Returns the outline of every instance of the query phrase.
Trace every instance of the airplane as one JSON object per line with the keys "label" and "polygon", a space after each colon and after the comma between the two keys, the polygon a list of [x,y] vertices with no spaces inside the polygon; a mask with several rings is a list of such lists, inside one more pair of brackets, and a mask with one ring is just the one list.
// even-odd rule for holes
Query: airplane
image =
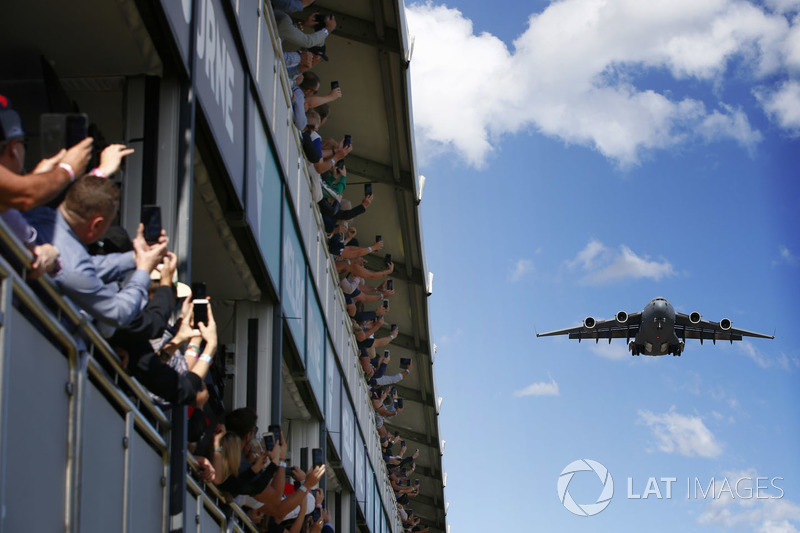
{"label": "airplane", "polygon": [[774,336],[733,328],[730,319],[724,318],[718,322],[704,321],[698,312],[693,312],[688,315],[676,312],[673,307],[665,298],[658,297],[651,300],[642,311],[629,314],[624,311],[618,312],[612,320],[596,320],[589,315],[580,326],[543,333],[537,333],[537,337],[561,335],[569,335],[569,339],[595,339],[608,338],[609,344],[612,338],[626,338],[631,355],[636,356],[643,354],[649,356],[658,356],[670,354],[679,357],[684,350],[686,339],[699,339],[702,346],[704,340],[710,340],[715,344],[717,340],[740,341],[744,336],[770,339],[774,339]]}

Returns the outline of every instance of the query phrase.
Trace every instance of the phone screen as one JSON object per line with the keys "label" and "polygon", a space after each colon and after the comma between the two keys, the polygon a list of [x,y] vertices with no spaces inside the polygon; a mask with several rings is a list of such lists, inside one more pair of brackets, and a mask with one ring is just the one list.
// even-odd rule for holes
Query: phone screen
{"label": "phone screen", "polygon": [[364,186],[364,192],[365,196],[368,196],[373,194],[372,184],[370,183],[366,183]]}
{"label": "phone screen", "polygon": [[263,435],[264,444],[266,451],[272,451],[274,448],[275,442],[274,437],[271,433],[267,433]]}
{"label": "phone screen", "polygon": [[208,302],[206,292],[206,286],[204,282],[192,283],[193,306],[194,322],[195,325],[202,323],[207,325],[208,321],[208,308],[207,306]]}
{"label": "phone screen", "polygon": [[324,461],[322,453],[322,449],[318,448],[314,448],[312,451],[312,462],[313,466],[319,466],[324,464]]}
{"label": "phone screen", "polygon": [[347,146],[351,146],[351,135],[348,134],[344,136],[344,141],[343,145],[347,147]]}
{"label": "phone screen", "polygon": [[141,211],[141,221],[144,226],[144,236],[147,243],[150,244],[156,243],[161,235],[162,227],[161,211],[159,206],[155,205],[143,205]]}
{"label": "phone screen", "polygon": [[334,89],[339,88],[339,82],[337,81],[331,81],[331,90],[336,90]]}

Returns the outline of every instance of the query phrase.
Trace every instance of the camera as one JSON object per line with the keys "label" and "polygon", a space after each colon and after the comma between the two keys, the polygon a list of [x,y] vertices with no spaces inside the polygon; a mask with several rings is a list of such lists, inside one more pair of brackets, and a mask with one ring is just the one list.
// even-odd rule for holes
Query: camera
{"label": "camera", "polygon": [[46,113],[40,116],[40,134],[42,157],[47,158],[54,156],[63,148],[70,148],[87,137],[89,128],[88,115],[79,113],[67,114]]}
{"label": "camera", "polygon": [[325,15],[317,13],[314,18],[315,19],[314,32],[319,31],[325,28],[327,22],[331,15]]}

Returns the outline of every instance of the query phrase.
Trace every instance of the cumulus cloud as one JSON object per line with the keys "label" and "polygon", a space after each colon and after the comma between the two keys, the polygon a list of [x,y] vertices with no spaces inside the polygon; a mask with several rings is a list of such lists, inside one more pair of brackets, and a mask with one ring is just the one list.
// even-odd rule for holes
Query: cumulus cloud
{"label": "cumulus cloud", "polygon": [[519,281],[528,274],[533,271],[533,262],[527,259],[518,259],[515,263],[509,276],[509,280],[514,283]]}
{"label": "cumulus cloud", "polygon": [[[782,128],[788,131],[791,135],[795,136],[800,135],[800,82],[794,80],[790,80],[780,84],[777,89],[771,91],[763,89],[759,89],[755,91],[756,96],[764,109],[767,115]],[[800,38],[797,43],[800,47]]]}
{"label": "cumulus cloud", "polygon": [[[444,151],[457,153],[469,164],[481,167],[503,135],[529,129],[568,143],[593,148],[622,166],[635,165],[645,153],[694,141],[731,140],[751,150],[762,138],[742,108],[713,96],[735,66],[737,81],[755,84],[767,77],[785,79],[800,71],[800,16],[793,19],[798,3],[792,0],[770,0],[767,6],[743,0],[649,0],[559,0],[550,3],[542,12],[532,14],[518,38],[510,46],[489,33],[476,34],[472,22],[457,10],[431,2],[410,4],[406,14],[415,45],[411,66],[415,119],[423,158]],[[794,128],[795,80],[772,92],[761,89],[762,106],[781,128]],[[653,82],[652,74],[671,76],[670,84]]]}
{"label": "cumulus cloud", "polygon": [[[714,526],[726,530],[748,530],[760,533],[772,533],[797,532],[800,521],[800,505],[785,498],[783,479],[759,475],[754,469],[732,472],[725,472],[719,477],[715,476],[714,498],[709,497],[709,501],[697,519],[697,524]],[[722,483],[723,479],[728,481],[727,486]],[[708,482],[705,482],[704,490],[708,488]],[[756,498],[757,492],[762,498]],[[760,476],[762,481],[756,481]],[[759,493],[758,485],[762,487]]]}
{"label": "cumulus cloud", "polygon": [[597,240],[591,240],[584,249],[579,252],[575,258],[566,262],[568,268],[572,270],[578,269],[586,272],[581,282],[594,285],[602,285],[624,280],[631,280],[645,278],[656,280],[675,275],[672,265],[666,260],[658,261],[650,260],[648,256],[639,256],[628,247],[624,245],[620,245],[618,250],[610,249]]}
{"label": "cumulus cloud", "polygon": [[657,447],[660,451],[671,454],[675,453],[686,456],[717,457],[722,453],[722,447],[711,432],[705,425],[700,417],[682,415],[675,412],[673,407],[669,412],[662,414],[655,414],[649,411],[643,410],[638,411],[640,419],[651,428]]}
{"label": "cumulus cloud", "polygon": [[540,382],[534,383],[520,390],[514,392],[514,396],[518,397],[535,396],[559,396],[560,394],[558,385],[552,377],[550,382]]}

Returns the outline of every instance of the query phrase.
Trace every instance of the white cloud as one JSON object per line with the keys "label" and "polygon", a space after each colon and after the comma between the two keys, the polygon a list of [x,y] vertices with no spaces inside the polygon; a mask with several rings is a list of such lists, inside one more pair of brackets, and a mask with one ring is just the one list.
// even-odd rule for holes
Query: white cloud
{"label": "white cloud", "polygon": [[722,453],[722,447],[711,432],[705,425],[700,417],[687,416],[676,413],[673,408],[668,412],[660,415],[644,410],[637,411],[641,420],[650,427],[656,440],[656,444],[659,450],[669,454],[676,453],[686,456],[717,457]]}
{"label": "white cloud", "polygon": [[610,344],[606,341],[590,344],[590,350],[596,354],[609,359],[616,360],[622,360],[629,359],[631,357],[626,344],[617,340]]}
{"label": "white cloud", "polygon": [[520,281],[526,275],[533,271],[533,262],[527,259],[520,259],[516,261],[508,279],[513,283]]}
{"label": "white cloud", "polygon": [[[758,99],[767,115],[782,128],[786,130],[795,136],[800,135],[800,82],[794,80],[790,80],[782,83],[773,91],[762,89],[754,91]],[[798,39],[798,46],[800,46],[800,39]]]}
{"label": "white cloud", "polygon": [[800,265],[800,258],[792,252],[789,248],[785,246],[781,246],[779,250],[779,259],[773,261],[773,265],[786,264],[792,266],[796,266]]}
{"label": "white cloud", "polygon": [[754,344],[748,341],[742,341],[737,344],[738,350],[751,359],[760,367],[765,369],[771,367],[773,363],[766,355],[756,348]]}
{"label": "white cloud", "polygon": [[534,383],[524,388],[515,392],[514,396],[518,397],[533,396],[559,396],[560,394],[558,385],[552,377],[550,382],[540,382]]}
{"label": "white cloud", "polygon": [[618,251],[609,248],[596,240],[591,240],[584,249],[580,251],[574,259],[566,262],[567,267],[573,270],[579,267],[587,273],[581,280],[585,283],[595,285],[602,285],[624,280],[631,280],[647,278],[657,281],[675,274],[672,266],[667,260],[657,261],[651,260],[646,256],[641,257],[624,245],[620,245]]}
{"label": "white cloud", "polygon": [[[761,533],[772,533],[797,532],[800,519],[800,505],[785,498],[785,482],[780,478],[761,476],[753,469],[734,472],[727,472],[715,479],[714,493],[715,497],[709,501],[697,519],[697,524],[714,526],[726,530],[745,529]],[[730,491],[725,490],[720,480],[727,480]],[[760,498],[755,498],[758,489],[761,485]],[[705,481],[705,489],[709,481]],[[756,481],[760,476],[762,481]]]}
{"label": "white cloud", "polygon": [[[415,46],[411,64],[415,118],[423,158],[444,151],[457,153],[469,164],[480,167],[503,135],[529,128],[571,144],[590,147],[624,166],[637,164],[645,153],[694,141],[732,140],[751,150],[762,138],[742,109],[720,99],[702,101],[723,83],[734,65],[736,81],[754,84],[767,77],[781,79],[800,70],[800,21],[787,18],[798,9],[795,0],[771,0],[767,8],[745,0],[560,0],[551,2],[542,12],[531,14],[526,27],[510,47],[490,33],[475,34],[472,22],[457,10],[430,2],[410,4],[406,13]],[[766,95],[762,105],[781,128],[792,128],[791,91]],[[672,76],[671,87],[636,84],[651,73]]]}

